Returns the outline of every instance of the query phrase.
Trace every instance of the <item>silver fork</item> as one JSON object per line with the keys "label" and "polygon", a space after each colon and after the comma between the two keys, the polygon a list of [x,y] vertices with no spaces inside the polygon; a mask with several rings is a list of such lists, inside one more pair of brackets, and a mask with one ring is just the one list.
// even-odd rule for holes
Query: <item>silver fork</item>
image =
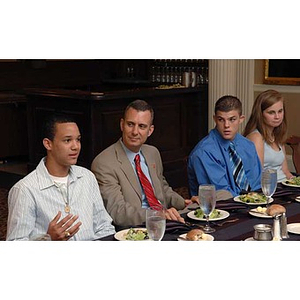
{"label": "silver fork", "polygon": [[202,225],[189,222],[185,222],[185,223],[187,226],[196,227],[194,226],[201,228],[205,227]]}
{"label": "silver fork", "polygon": [[231,223],[235,222],[239,220],[239,218],[232,218],[234,219],[229,219],[224,221],[220,223],[213,222],[213,224],[220,227],[227,223]]}

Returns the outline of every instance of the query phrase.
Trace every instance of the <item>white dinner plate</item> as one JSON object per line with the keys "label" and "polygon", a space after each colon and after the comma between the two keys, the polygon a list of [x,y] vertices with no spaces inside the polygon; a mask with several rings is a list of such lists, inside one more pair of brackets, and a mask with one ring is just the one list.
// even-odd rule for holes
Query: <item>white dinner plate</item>
{"label": "white dinner plate", "polygon": [[254,208],[250,210],[249,213],[250,215],[261,218],[271,218],[273,217],[265,213],[261,213],[257,211],[257,208]]}
{"label": "white dinner plate", "polygon": [[298,185],[287,183],[284,181],[281,182],[281,183],[286,186],[298,188],[300,188],[300,185]]}
{"label": "white dinner plate", "polygon": [[288,232],[296,234],[300,234],[300,223],[289,223],[291,224],[287,224],[287,228]]}
{"label": "white dinner plate", "polygon": [[[131,240],[126,240],[126,236],[127,232],[131,229],[126,229],[119,231],[114,235],[115,239],[119,240],[120,241],[133,241]],[[132,229],[138,230],[142,230],[146,231],[148,229],[144,228],[134,228]],[[143,241],[148,241],[151,239],[147,239],[145,240],[140,240]]]}
{"label": "white dinner plate", "polygon": [[[204,238],[198,241],[213,241],[214,239],[214,237],[213,236],[209,234],[205,234],[205,238]],[[184,241],[185,238],[186,240],[186,232],[185,234],[181,234],[178,239],[178,241]],[[186,241],[188,241],[187,239]]]}
{"label": "white dinner plate", "polygon": [[[221,212],[220,213],[220,216],[216,218],[209,218],[209,221],[216,221],[221,220],[226,218],[230,215],[229,212],[222,210],[217,209],[217,211]],[[199,218],[194,215],[195,209],[194,211],[190,211],[187,215],[189,218],[200,221],[206,221],[206,219],[204,218]]]}
{"label": "white dinner plate", "polygon": [[[234,196],[234,201],[248,205],[252,205],[256,206],[268,204],[267,203],[266,201],[257,203],[247,203],[241,200],[240,197],[241,196],[236,196],[235,198]],[[269,203],[271,203],[275,200],[273,198],[270,198]]]}
{"label": "white dinner plate", "polygon": [[300,196],[297,196],[295,199],[295,201],[300,202]]}

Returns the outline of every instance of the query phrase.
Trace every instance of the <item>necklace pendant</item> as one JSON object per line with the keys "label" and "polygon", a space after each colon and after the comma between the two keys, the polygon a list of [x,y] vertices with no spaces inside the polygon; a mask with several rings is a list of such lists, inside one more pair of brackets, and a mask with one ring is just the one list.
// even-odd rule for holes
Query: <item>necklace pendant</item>
{"label": "necklace pendant", "polygon": [[70,213],[70,206],[68,205],[65,206],[65,211],[66,213]]}

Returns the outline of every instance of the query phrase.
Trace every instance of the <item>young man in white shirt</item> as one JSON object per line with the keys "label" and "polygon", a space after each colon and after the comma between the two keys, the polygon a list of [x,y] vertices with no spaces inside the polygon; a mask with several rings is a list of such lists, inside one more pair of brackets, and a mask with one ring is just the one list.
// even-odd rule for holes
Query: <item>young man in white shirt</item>
{"label": "young man in white shirt", "polygon": [[115,233],[111,218],[104,207],[98,184],[93,173],[85,168],[76,165],[81,148],[81,136],[77,124],[70,118],[64,116],[54,115],[45,123],[43,144],[47,152],[47,156],[42,159],[36,169],[15,184],[9,192],[8,205],[9,210],[6,240],[28,240],[37,235],[47,233],[51,236],[51,240],[94,240]]}

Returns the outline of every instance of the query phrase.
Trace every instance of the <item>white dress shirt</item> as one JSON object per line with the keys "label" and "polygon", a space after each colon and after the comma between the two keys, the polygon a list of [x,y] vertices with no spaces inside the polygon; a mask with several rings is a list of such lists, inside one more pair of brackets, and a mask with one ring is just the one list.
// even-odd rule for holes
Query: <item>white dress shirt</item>
{"label": "white dress shirt", "polygon": [[[62,213],[61,219],[66,216],[65,209],[65,202],[62,194],[59,188],[51,178],[45,166],[45,157],[40,162],[36,169],[22,179],[13,186],[9,192],[8,201],[9,215],[8,213],[7,240],[28,240],[32,236],[45,233],[47,232],[49,224],[60,210]],[[82,222],[79,231],[69,240],[93,240],[115,233],[114,227],[111,223],[112,219],[109,215],[104,207],[98,184],[94,175],[88,169],[74,165],[70,167],[68,188],[70,213],[79,216],[78,221]]]}

